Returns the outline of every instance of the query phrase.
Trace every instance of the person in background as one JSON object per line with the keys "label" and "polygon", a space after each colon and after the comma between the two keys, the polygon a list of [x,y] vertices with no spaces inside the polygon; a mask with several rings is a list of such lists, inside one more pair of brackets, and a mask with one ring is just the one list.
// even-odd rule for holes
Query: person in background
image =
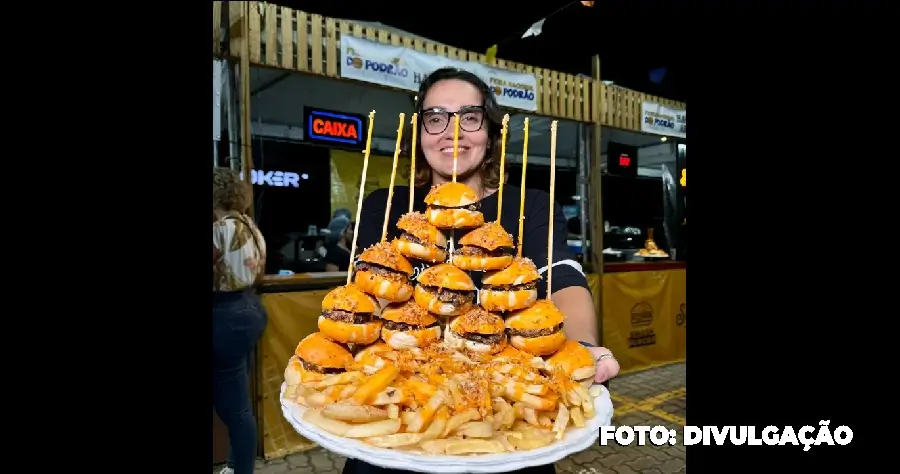
{"label": "person in background", "polygon": [[326,262],[326,272],[346,271],[349,269],[350,261],[350,247],[352,246],[354,222],[346,219],[342,216],[334,219],[330,222],[328,228],[330,232],[327,238],[323,257]]}
{"label": "person in background", "polygon": [[223,168],[215,168],[213,172],[213,239],[212,396],[214,409],[227,428],[230,445],[229,462],[221,474],[250,474],[254,472],[257,449],[257,425],[252,411],[249,389],[249,360],[253,349],[266,326],[267,315],[253,288],[265,270],[266,245],[262,235],[253,220],[246,214],[250,206],[252,189],[241,180],[236,172]]}
{"label": "person in background", "polygon": [[[457,180],[473,189],[479,197],[485,222],[496,220],[498,215],[498,197],[496,193],[500,179],[500,142],[502,113],[490,88],[477,76],[467,71],[453,68],[443,68],[433,72],[422,81],[417,95],[416,108],[420,118],[420,125],[416,167],[414,211],[425,211],[423,199],[429,187],[450,181],[454,170],[453,147],[454,138],[453,115],[460,115],[459,148],[457,162]],[[546,278],[538,282],[539,297],[550,295],[553,302],[566,317],[564,331],[569,339],[580,342],[592,352],[596,366],[595,384],[605,382],[619,374],[619,365],[609,349],[598,347],[596,312],[586,278],[579,263],[568,248],[565,216],[562,209],[546,192],[527,189],[524,205],[525,226],[522,246],[523,256],[531,259],[544,275],[548,267],[547,237],[549,230],[549,208],[555,206],[552,289],[547,287]],[[364,202],[359,217],[357,249],[363,249],[380,241],[389,190],[379,189],[368,195]],[[504,191],[508,197],[499,211],[501,225],[514,237],[518,233],[520,188],[505,183]],[[398,187],[393,191],[387,239],[400,235],[395,223],[409,207],[409,190]],[[357,459],[347,459],[342,474],[400,474],[406,471],[378,467]],[[555,470],[553,464],[518,470],[518,474],[553,474]],[[427,267],[427,262],[412,262],[417,270]],[[472,274],[476,286],[480,286],[481,275]]]}

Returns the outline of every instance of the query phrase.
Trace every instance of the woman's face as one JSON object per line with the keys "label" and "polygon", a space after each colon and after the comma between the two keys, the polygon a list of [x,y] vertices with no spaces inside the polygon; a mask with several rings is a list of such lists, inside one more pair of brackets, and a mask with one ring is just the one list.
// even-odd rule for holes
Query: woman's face
{"label": "woman's face", "polygon": [[[484,105],[482,95],[476,87],[465,81],[454,79],[438,81],[427,92],[422,106],[422,110],[439,109],[451,113],[449,124],[444,131],[435,135],[427,132],[424,115],[419,133],[421,146],[426,160],[433,171],[446,180],[450,180],[453,172],[453,155],[454,123],[453,114],[467,107]],[[467,131],[460,128],[458,145],[457,176],[462,177],[469,176],[478,169],[485,155],[488,144],[486,117],[477,131]],[[476,119],[469,118],[472,123],[464,123],[463,126],[471,130],[477,127]]]}

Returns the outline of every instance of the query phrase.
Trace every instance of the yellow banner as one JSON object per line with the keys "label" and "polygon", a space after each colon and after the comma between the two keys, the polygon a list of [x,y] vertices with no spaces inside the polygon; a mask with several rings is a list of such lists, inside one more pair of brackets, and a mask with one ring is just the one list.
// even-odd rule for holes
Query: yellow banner
{"label": "yellow banner", "polygon": [[675,270],[608,273],[603,275],[603,344],[616,355],[624,372],[685,359],[686,323],[685,297],[686,293],[685,270]]}
{"label": "yellow banner", "polygon": [[316,291],[262,294],[262,301],[268,315],[268,324],[260,342],[262,357],[262,371],[259,382],[263,400],[264,452],[265,459],[279,458],[292,453],[315,447],[315,444],[299,435],[283,416],[280,404],[280,388],[284,378],[284,370],[297,345],[301,339],[312,333],[317,331],[317,319],[321,312],[321,302],[328,290],[314,290]]}
{"label": "yellow banner", "polygon": [[[345,208],[355,215],[359,193],[363,162],[363,153],[358,151],[353,152],[333,149],[330,153],[331,181],[331,207],[332,213],[338,208]],[[370,155],[364,192],[365,196],[377,189],[389,187],[393,163],[393,156],[386,156]],[[407,186],[409,182],[409,158],[399,157],[397,175],[395,181],[395,186]]]}

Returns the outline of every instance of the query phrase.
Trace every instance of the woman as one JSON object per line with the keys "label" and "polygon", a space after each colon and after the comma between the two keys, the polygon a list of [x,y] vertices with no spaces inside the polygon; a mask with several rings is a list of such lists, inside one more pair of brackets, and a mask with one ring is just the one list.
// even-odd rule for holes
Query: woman
{"label": "woman", "polygon": [[[415,181],[415,210],[424,211],[424,197],[431,185],[451,181],[453,169],[453,114],[460,114],[459,151],[457,165],[457,180],[472,188],[481,198],[481,210],[486,221],[497,220],[501,123],[502,114],[490,89],[480,78],[466,71],[447,68],[434,71],[421,84],[416,104],[420,124]],[[580,341],[589,348],[597,360],[596,383],[604,382],[618,374],[619,365],[608,349],[597,347],[595,310],[584,274],[567,247],[565,217],[560,206],[555,204],[553,286],[550,292],[552,301],[566,316],[565,331],[569,339]],[[533,260],[543,275],[547,267],[547,239],[549,227],[549,195],[543,191],[527,190],[524,209],[525,223],[522,255]],[[359,225],[358,248],[362,250],[380,240],[388,191],[382,188],[372,193],[364,202]],[[513,236],[517,236],[520,188],[504,185],[504,192],[507,197],[500,212],[501,224]],[[395,223],[408,208],[408,190],[395,189],[389,220],[389,238],[399,235]],[[351,458],[344,467],[344,474],[383,474],[404,472],[379,468]],[[519,471],[530,474],[555,473],[553,464]],[[539,297],[547,295],[546,278],[539,282]],[[427,266],[424,262],[412,261],[418,272]],[[473,280],[480,287],[480,273],[472,273]]]}
{"label": "woman", "polygon": [[249,370],[248,361],[252,350],[266,326],[267,318],[264,308],[253,291],[253,286],[264,271],[266,251],[265,241],[254,222],[246,213],[250,206],[252,189],[231,170],[220,168],[213,170],[213,282],[212,357],[212,396],[214,409],[228,429],[230,446],[229,464],[221,473],[253,474],[257,449],[257,426],[252,412],[249,390]]}

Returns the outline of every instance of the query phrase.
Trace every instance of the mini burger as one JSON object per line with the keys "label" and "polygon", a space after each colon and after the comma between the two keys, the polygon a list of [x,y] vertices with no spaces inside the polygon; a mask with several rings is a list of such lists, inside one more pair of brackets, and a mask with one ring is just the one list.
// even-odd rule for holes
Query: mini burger
{"label": "mini burger", "polygon": [[551,371],[559,369],[568,377],[588,388],[592,385],[596,370],[594,358],[589,350],[576,341],[567,340],[559,351],[548,359],[547,358],[546,365],[547,369]]}
{"label": "mini burger", "polygon": [[415,303],[433,313],[445,316],[452,316],[461,314],[471,305],[475,297],[475,286],[468,274],[450,264],[439,264],[425,270],[417,277],[418,284],[415,289],[414,294]]}
{"label": "mini burger", "polygon": [[446,344],[457,349],[465,349],[473,352],[495,354],[503,350],[506,346],[506,336],[504,320],[499,316],[488,312],[475,305],[472,309],[452,320],[444,337]]}
{"label": "mini burger", "polygon": [[553,354],[559,350],[567,340],[562,330],[563,326],[564,316],[550,300],[539,300],[531,307],[513,312],[506,319],[506,326],[510,344],[520,350],[536,356],[545,356]]}
{"label": "mini burger", "polygon": [[447,240],[443,233],[430,223],[423,213],[413,212],[402,215],[396,225],[402,232],[399,238],[392,240],[393,247],[401,254],[407,257],[433,263],[445,261],[447,256],[445,249]]}
{"label": "mini burger", "polygon": [[352,283],[335,289],[326,294],[322,302],[322,313],[318,320],[318,329],[329,338],[335,341],[346,344],[370,344],[379,339],[382,326],[381,320],[372,319],[377,307],[377,301],[371,296],[365,293]]}
{"label": "mini burger", "polygon": [[483,216],[479,210],[479,205],[475,191],[460,182],[448,182],[441,185],[434,186],[426,196],[425,201],[428,206],[426,212],[427,220],[436,227],[445,229],[472,228],[481,226],[484,222]]}
{"label": "mini burger", "polygon": [[510,265],[500,271],[487,272],[482,279],[482,287],[480,291],[480,303],[486,310],[503,312],[523,309],[532,305],[537,299],[537,283],[540,277],[536,267],[530,259],[517,257],[512,260]]}
{"label": "mini burger", "polygon": [[386,307],[380,315],[383,320],[382,339],[389,345],[395,349],[407,349],[425,347],[431,343],[439,340],[442,332],[438,320],[426,310],[413,302],[409,301],[405,303],[393,304]]}
{"label": "mini burger", "polygon": [[458,242],[461,247],[451,256],[451,262],[460,269],[472,271],[491,271],[502,270],[511,264],[513,260],[512,254],[514,245],[512,236],[497,222],[490,222],[464,235]]}
{"label": "mini burger", "polygon": [[319,331],[304,338],[297,347],[294,356],[289,363],[285,373],[286,385],[296,385],[300,383],[313,382],[322,380],[328,375],[345,372],[347,366],[353,363],[353,358],[349,351],[339,344],[327,338]]}
{"label": "mini burger", "polygon": [[409,280],[413,273],[413,269],[409,261],[399,253],[387,242],[381,242],[364,250],[359,257],[360,262],[355,265],[355,272],[354,282],[362,291],[383,299],[393,302],[400,302],[408,300],[412,295],[412,286]]}

